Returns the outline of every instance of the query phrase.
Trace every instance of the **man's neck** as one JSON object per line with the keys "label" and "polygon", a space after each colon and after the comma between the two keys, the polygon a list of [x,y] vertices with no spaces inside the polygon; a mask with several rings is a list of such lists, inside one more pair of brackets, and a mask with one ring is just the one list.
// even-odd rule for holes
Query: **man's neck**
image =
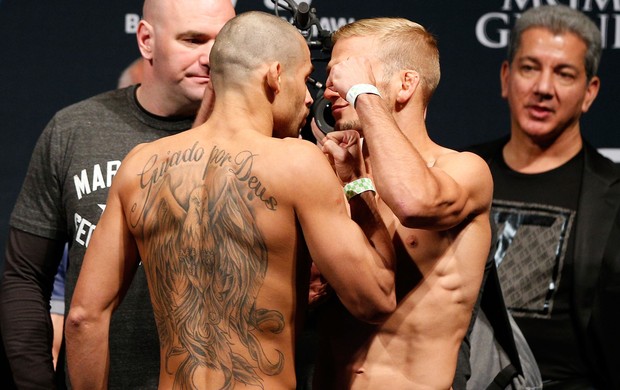
{"label": "man's neck", "polygon": [[140,106],[150,114],[161,117],[191,117],[195,115],[199,107],[200,102],[186,102],[186,104],[181,104],[173,99],[172,97],[166,95],[164,90],[155,85],[143,84],[138,87],[136,93],[136,97]]}
{"label": "man's neck", "polygon": [[212,124],[217,124],[220,128],[219,132],[232,132],[252,130],[253,131],[269,137],[274,137],[274,125],[272,109],[265,99],[259,95],[250,93],[242,94],[231,92],[222,92],[216,99],[214,108],[209,120]]}
{"label": "man's neck", "polygon": [[530,137],[524,135],[520,132],[514,132],[503,150],[503,156],[506,163],[510,168],[518,172],[529,174],[546,172],[562,165],[571,159],[582,149],[583,141],[579,128],[570,131],[566,131],[561,134],[551,143],[538,142]]}
{"label": "man's neck", "polygon": [[422,156],[426,159],[428,164],[432,160],[434,161],[436,149],[440,147],[434,142],[430,138],[427,131],[424,114],[420,112],[416,115],[410,115],[404,116],[399,113],[394,116],[397,124],[405,136]]}

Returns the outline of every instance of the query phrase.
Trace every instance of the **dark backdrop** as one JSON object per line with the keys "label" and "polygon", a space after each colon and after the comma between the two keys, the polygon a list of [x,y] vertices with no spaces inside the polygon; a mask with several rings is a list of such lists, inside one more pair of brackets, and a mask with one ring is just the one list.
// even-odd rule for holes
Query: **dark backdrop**
{"label": "dark backdrop", "polygon": [[[22,182],[33,146],[43,128],[55,111],[74,102],[115,87],[120,73],[132,60],[139,56],[134,34],[135,24],[141,12],[142,0],[102,1],[70,1],[0,0],[0,178],[0,253],[4,253],[9,216]],[[437,36],[441,53],[442,79],[428,111],[429,132],[435,140],[449,147],[459,148],[507,133],[508,117],[506,105],[500,97],[499,68],[504,57],[507,32],[521,10],[545,2],[522,0],[480,0],[475,2],[439,0],[379,0],[313,0],[312,4],[326,29],[334,29],[347,22],[364,17],[381,16],[403,16],[419,22]],[[617,131],[620,93],[616,88],[620,81],[620,10],[613,10],[613,1],[572,0],[560,2],[584,11],[603,27],[606,45],[600,70],[602,86],[598,99],[583,121],[585,134],[597,148],[620,148],[620,135]],[[271,0],[237,0],[237,11],[258,10],[273,12]],[[317,75],[322,76],[321,64],[317,64]]]}
{"label": "dark backdrop", "polygon": [[[141,13],[142,0],[77,1],[0,0],[0,270],[4,263],[4,249],[9,217],[24,176],[33,146],[46,123],[58,109],[93,95],[116,87],[119,74],[132,61],[139,56],[134,34],[135,25]],[[517,16],[526,8],[548,2],[537,0],[480,0],[476,1],[420,0],[312,0],[324,28],[332,30],[354,19],[377,16],[403,16],[419,22],[437,36],[441,55],[442,80],[428,110],[428,125],[431,135],[436,141],[449,147],[458,148],[487,140],[508,133],[508,111],[500,96],[499,77],[500,64],[504,58],[507,32]],[[583,120],[584,135],[598,148],[620,148],[620,134],[617,130],[619,114],[620,54],[620,10],[612,7],[619,1],[605,0],[568,0],[559,2],[584,11],[602,28],[605,48],[599,74],[602,79],[602,86],[598,99]],[[270,0],[234,0],[238,12],[253,10],[274,11]],[[317,62],[317,78],[324,77],[323,64]],[[0,347],[0,368],[4,371],[3,352]],[[1,373],[3,383],[9,379]]]}

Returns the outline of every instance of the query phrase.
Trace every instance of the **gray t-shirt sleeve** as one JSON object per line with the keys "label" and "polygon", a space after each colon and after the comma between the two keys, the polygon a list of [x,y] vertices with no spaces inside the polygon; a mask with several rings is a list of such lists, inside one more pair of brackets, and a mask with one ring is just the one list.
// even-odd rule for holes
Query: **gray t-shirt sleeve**
{"label": "gray t-shirt sleeve", "polygon": [[28,170],[11,216],[10,225],[20,230],[50,239],[67,240],[65,213],[62,204],[62,188],[63,178],[59,177],[60,165],[64,155],[61,139],[62,135],[56,129],[57,123],[55,117],[49,123],[39,138],[32,154]]}

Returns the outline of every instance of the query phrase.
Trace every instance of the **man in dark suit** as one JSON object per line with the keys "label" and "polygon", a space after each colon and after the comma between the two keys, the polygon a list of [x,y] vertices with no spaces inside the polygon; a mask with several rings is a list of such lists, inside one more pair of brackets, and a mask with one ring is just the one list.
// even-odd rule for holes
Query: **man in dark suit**
{"label": "man in dark suit", "polygon": [[526,337],[540,368],[545,389],[603,389],[620,388],[620,377],[614,372],[620,365],[620,336],[617,330],[620,324],[620,173],[613,163],[602,156],[581,137],[580,118],[595,101],[601,82],[596,74],[601,54],[601,34],[593,22],[584,14],[564,6],[545,6],[528,10],[516,23],[511,36],[507,59],[501,67],[502,96],[508,101],[511,115],[511,131],[509,137],[471,148],[488,162],[494,179],[494,196],[492,217],[497,228],[498,242],[495,258],[506,304]]}

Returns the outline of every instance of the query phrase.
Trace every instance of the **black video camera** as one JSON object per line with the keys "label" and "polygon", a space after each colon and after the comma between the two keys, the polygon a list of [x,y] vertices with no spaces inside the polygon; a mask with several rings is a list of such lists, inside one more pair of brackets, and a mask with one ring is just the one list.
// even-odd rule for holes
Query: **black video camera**
{"label": "black video camera", "polygon": [[[270,0],[275,4],[274,11],[276,16],[279,16],[279,8],[288,11],[292,16],[292,23],[300,32],[305,38],[309,48],[314,54],[318,49],[322,55],[318,57],[312,57],[312,62],[328,62],[331,55],[332,43],[330,31],[323,29],[316,14],[316,9],[309,6],[309,4],[303,1],[298,4],[293,0]],[[335,119],[333,117],[331,111],[331,102],[324,98],[323,94],[325,90],[324,84],[310,77],[309,82],[317,91],[311,111],[317,125],[322,132],[326,134],[334,130]]]}

